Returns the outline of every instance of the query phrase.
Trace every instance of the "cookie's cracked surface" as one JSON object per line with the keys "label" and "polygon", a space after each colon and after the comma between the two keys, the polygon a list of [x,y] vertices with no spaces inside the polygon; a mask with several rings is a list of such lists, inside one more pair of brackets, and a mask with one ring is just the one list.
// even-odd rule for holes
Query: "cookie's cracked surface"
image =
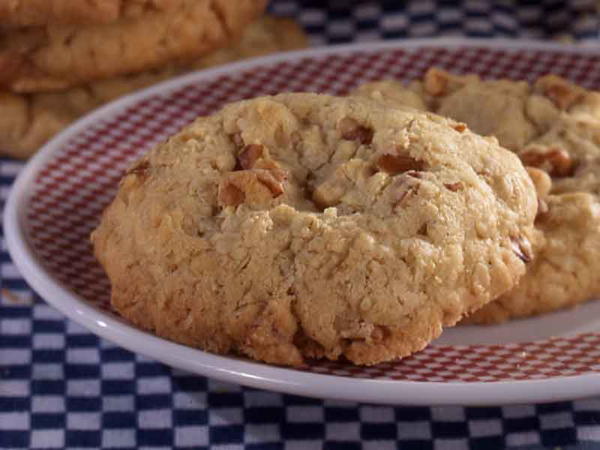
{"label": "cookie's cracked surface", "polygon": [[[473,75],[456,76],[437,69],[430,69],[422,80],[406,86],[394,81],[383,81],[362,86],[355,94],[370,96],[394,105],[407,104],[424,110],[428,109],[463,122],[477,133],[496,136],[501,144],[517,153],[525,164],[547,172],[552,178],[552,188],[549,178],[540,182],[546,187],[538,188],[541,209],[536,224],[544,236],[534,243],[536,257],[518,287],[474,314],[468,321],[479,323],[496,323],[515,317],[529,316],[579,304],[600,294],[600,278],[596,275],[600,262],[600,205],[597,198],[600,192],[600,93],[584,89],[554,75],[543,76],[531,85],[525,81],[496,80],[484,81]],[[535,176],[539,183],[542,176],[537,171]]]}
{"label": "cookie's cracked surface", "polygon": [[307,357],[338,359],[343,356],[358,364],[371,364],[404,356],[419,350],[458,320],[514,286],[528,262],[537,200],[533,184],[516,156],[496,144],[495,140],[482,138],[439,116],[388,107],[367,99],[341,98],[312,94],[287,94],[231,104],[211,117],[200,118],[151,152],[130,169],[92,238],[95,252],[112,282],[112,304],[127,319],[166,338],[219,353],[237,352],[273,364],[298,365]]}

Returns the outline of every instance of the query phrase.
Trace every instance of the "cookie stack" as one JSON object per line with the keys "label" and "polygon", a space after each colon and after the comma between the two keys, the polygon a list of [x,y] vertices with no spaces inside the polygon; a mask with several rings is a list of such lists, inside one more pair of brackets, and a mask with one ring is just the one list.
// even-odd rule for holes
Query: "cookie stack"
{"label": "cookie stack", "polygon": [[305,36],[296,25],[286,20],[260,17],[266,5],[266,0],[96,0],[83,2],[66,0],[0,0],[0,154],[23,158],[30,155],[48,139],[78,117],[101,104],[125,93],[181,73],[185,71],[276,51],[306,46]]}

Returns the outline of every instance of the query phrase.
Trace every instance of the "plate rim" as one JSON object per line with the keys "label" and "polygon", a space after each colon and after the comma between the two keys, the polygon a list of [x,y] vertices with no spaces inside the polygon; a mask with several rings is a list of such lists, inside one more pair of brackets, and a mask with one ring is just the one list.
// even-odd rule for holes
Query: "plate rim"
{"label": "plate rim", "polygon": [[4,209],[3,222],[6,245],[13,262],[27,283],[48,303],[72,320],[99,336],[127,349],[179,369],[211,378],[255,388],[311,397],[392,405],[470,405],[477,406],[522,403],[534,403],[567,400],[600,394],[600,373],[546,378],[545,379],[483,382],[437,382],[356,378],[310,372],[268,365],[238,358],[213,354],[162,339],[115,318],[97,307],[87,304],[84,298],[72,292],[61,282],[50,275],[34,252],[28,240],[25,217],[37,175],[67,141],[81,132],[89,124],[122,110],[143,99],[157,94],[170,92],[192,82],[198,82],[232,72],[309,57],[322,57],[396,49],[479,47],[491,49],[554,51],[575,54],[598,55],[596,48],[526,40],[451,38],[429,38],[326,46],[265,56],[187,74],[126,95],[91,112],[75,122],[48,142],[28,161],[13,184]]}

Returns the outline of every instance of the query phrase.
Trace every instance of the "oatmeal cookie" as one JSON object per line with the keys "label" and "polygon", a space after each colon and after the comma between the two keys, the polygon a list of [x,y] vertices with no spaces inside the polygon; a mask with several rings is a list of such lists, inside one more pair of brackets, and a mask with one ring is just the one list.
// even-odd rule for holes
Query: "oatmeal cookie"
{"label": "oatmeal cookie", "polygon": [[[518,287],[476,313],[467,320],[473,323],[497,323],[516,317],[525,317],[576,305],[600,295],[600,278],[596,275],[600,262],[600,206],[598,202],[600,191],[600,93],[584,89],[554,75],[543,76],[534,83],[506,80],[482,80],[473,75],[456,76],[437,69],[430,69],[422,80],[406,86],[395,81],[372,83],[361,87],[355,94],[377,98],[390,104],[409,104],[415,107],[416,97],[421,103],[421,109],[429,110],[465,123],[475,133],[495,136],[503,146],[517,153],[525,165],[540,169],[550,176],[539,193],[542,208],[535,224],[544,236],[534,245],[536,256]],[[535,176],[541,178],[538,171]]]}
{"label": "oatmeal cookie", "polygon": [[243,29],[263,12],[267,0],[182,0],[179,7],[162,11],[151,11],[136,18],[125,18],[109,24],[84,26],[54,25],[16,29],[0,29],[0,86],[15,92],[40,92],[60,90],[92,81],[161,67],[168,63],[187,63],[211,51],[224,46],[240,36]]}
{"label": "oatmeal cookie", "polygon": [[0,0],[0,24],[14,26],[36,26],[52,24],[67,24],[74,25],[103,24],[110,23],[122,18],[134,18],[151,11],[164,11],[177,8],[183,0],[57,0]]}
{"label": "oatmeal cookie", "polygon": [[0,154],[20,158],[27,158],[56,133],[87,112],[117,97],[191,70],[201,69],[238,60],[276,52],[297,49],[307,46],[307,36],[296,23],[290,20],[265,16],[245,29],[241,38],[231,46],[211,52],[190,64],[183,66],[170,65],[161,69],[96,81],[83,86],[71,88],[62,92],[27,94],[18,94],[0,90]]}
{"label": "oatmeal cookie", "polygon": [[308,94],[283,94],[230,104],[210,117],[201,117],[142,158],[128,170],[92,238],[95,254],[111,279],[113,307],[134,324],[169,339],[217,353],[237,353],[270,363],[299,366],[305,358],[346,358],[354,363],[368,365],[408,355],[425,347],[448,326],[515,286],[532,256],[530,241],[538,203],[533,183],[517,157],[492,140],[475,135],[456,122],[431,114],[390,107],[369,99]]}

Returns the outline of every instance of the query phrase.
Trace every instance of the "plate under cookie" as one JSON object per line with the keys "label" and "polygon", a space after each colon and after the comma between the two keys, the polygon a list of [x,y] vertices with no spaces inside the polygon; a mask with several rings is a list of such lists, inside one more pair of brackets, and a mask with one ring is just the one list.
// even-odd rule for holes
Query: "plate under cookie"
{"label": "plate under cookie", "polygon": [[219,356],[169,342],[138,330],[121,320],[109,307],[110,285],[91,253],[88,235],[97,223],[100,214],[114,194],[118,180],[131,161],[199,115],[210,113],[228,101],[284,91],[310,91],[344,94],[362,82],[385,78],[408,80],[420,77],[433,64],[455,72],[476,72],[483,76],[531,79],[551,71],[590,88],[600,88],[600,58],[591,50],[557,45],[469,40],[419,40],[316,49],[267,57],[185,76],[128,96],[89,115],[51,141],[29,163],[16,181],[6,207],[4,221],[7,244],[16,264],[29,284],[53,306],[95,333],[129,349],[190,372],[255,387],[303,395],[388,404],[466,404],[477,405],[558,400],[600,394],[600,319],[600,303],[589,303],[577,309],[491,327],[460,327],[449,330],[428,349],[401,361],[363,368],[340,362],[312,362],[297,370],[268,366],[240,358]]}

